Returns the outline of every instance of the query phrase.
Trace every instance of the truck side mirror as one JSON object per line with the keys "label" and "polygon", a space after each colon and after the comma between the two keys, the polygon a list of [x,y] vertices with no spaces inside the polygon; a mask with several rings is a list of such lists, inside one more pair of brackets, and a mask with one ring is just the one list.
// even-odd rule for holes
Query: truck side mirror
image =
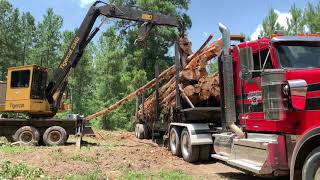
{"label": "truck side mirror", "polygon": [[246,80],[252,78],[252,71],[254,70],[253,57],[252,49],[250,48],[243,48],[239,50],[240,64],[240,78]]}

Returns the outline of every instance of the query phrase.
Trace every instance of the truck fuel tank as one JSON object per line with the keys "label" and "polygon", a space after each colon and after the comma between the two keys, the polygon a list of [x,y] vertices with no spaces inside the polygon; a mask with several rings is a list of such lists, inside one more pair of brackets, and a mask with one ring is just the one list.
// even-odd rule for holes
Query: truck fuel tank
{"label": "truck fuel tank", "polygon": [[228,132],[227,133],[215,134],[213,134],[214,140],[214,150],[216,154],[223,156],[229,157],[231,154],[231,149],[233,140],[235,136],[235,134]]}

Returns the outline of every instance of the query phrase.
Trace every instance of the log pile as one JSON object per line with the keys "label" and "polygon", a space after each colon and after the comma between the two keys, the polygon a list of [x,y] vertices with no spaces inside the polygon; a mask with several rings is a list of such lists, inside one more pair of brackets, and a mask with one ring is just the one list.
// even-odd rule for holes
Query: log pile
{"label": "log pile", "polygon": [[[185,36],[179,40],[179,48],[183,51],[182,56],[185,61],[181,63],[183,69],[179,72],[180,82],[179,87],[181,91],[181,94],[186,102],[192,107],[197,106],[203,102],[211,99],[219,107],[219,78],[217,73],[209,77],[205,67],[210,59],[219,55],[223,44],[221,39],[219,39],[210,44],[209,43],[213,36],[211,34],[198,51],[192,54],[191,48],[191,44]],[[175,64],[161,73],[158,77],[159,81],[166,81],[159,89],[160,101],[160,110],[162,111],[171,107],[174,108],[176,103],[175,101],[176,91],[176,67]],[[89,121],[113,111],[128,102],[138,97],[151,88],[155,87],[156,83],[156,78],[155,78],[142,87],[131,93],[127,96],[118,101],[112,105],[100,111],[85,117],[85,120]],[[139,106],[138,116],[143,119],[152,121],[155,115],[156,93],[153,93],[146,99],[144,103]]]}
{"label": "log pile", "polygon": [[[201,46],[199,50],[193,54],[189,55],[186,59],[185,63],[181,63],[183,67],[179,73],[180,81],[179,85],[181,94],[183,99],[190,107],[199,106],[204,102],[208,100],[213,100],[218,107],[220,99],[219,78],[218,74],[216,74],[209,76],[206,69],[206,65],[208,64],[208,61],[220,54],[223,44],[221,39],[219,39],[210,44],[209,43],[212,38],[211,34],[205,43]],[[175,103],[176,89],[176,79],[175,74],[171,74],[171,78],[159,88],[159,96],[160,110],[162,111],[167,108],[175,108],[176,102]],[[148,97],[147,97],[144,103],[139,106],[138,116],[148,121],[154,119],[155,113],[156,94],[155,92]],[[187,47],[184,47],[183,52],[191,52],[191,46]]]}

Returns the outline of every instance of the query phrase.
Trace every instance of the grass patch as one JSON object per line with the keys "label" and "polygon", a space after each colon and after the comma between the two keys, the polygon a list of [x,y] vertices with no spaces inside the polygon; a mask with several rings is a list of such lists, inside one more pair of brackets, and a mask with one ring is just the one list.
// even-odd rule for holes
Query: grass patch
{"label": "grass patch", "polygon": [[74,161],[77,161],[90,162],[96,161],[98,158],[96,157],[87,156],[79,154],[75,154],[77,155],[72,156],[70,159]]}
{"label": "grass patch", "polygon": [[150,179],[173,180],[190,180],[193,178],[189,176],[180,171],[173,171],[161,170],[161,171],[156,173],[140,171],[129,171],[127,172],[118,179],[123,180],[130,180]]}
{"label": "grass patch", "polygon": [[28,146],[22,146],[14,145],[6,144],[2,144],[4,145],[0,146],[0,152],[5,153],[15,154],[20,153],[24,153],[33,152],[35,148],[36,147]]}
{"label": "grass patch", "polygon": [[26,179],[30,180],[35,179],[43,179],[45,178],[44,171],[40,168],[30,168],[20,163],[16,164],[13,164],[9,161],[5,161],[0,163],[0,179]]}
{"label": "grass patch", "polygon": [[65,177],[66,180],[94,180],[101,179],[99,180],[104,179],[109,179],[105,177],[104,178],[100,171],[93,171],[91,172],[90,172],[86,174],[82,175],[76,174],[70,174],[66,176]]}

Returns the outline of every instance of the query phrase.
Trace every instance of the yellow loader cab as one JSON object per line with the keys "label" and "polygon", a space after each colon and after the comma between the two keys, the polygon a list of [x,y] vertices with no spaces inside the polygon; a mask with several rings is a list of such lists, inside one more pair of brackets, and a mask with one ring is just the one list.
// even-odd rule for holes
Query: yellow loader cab
{"label": "yellow loader cab", "polygon": [[[32,115],[43,114],[51,114],[50,106],[45,96],[45,91],[47,80],[47,69],[36,65],[29,65],[27,66],[12,67],[8,68],[8,76],[6,84],[2,83],[0,87],[0,93],[1,107],[1,111],[6,112],[27,112]],[[2,105],[4,101],[4,106]],[[5,98],[3,97],[5,94]]]}

